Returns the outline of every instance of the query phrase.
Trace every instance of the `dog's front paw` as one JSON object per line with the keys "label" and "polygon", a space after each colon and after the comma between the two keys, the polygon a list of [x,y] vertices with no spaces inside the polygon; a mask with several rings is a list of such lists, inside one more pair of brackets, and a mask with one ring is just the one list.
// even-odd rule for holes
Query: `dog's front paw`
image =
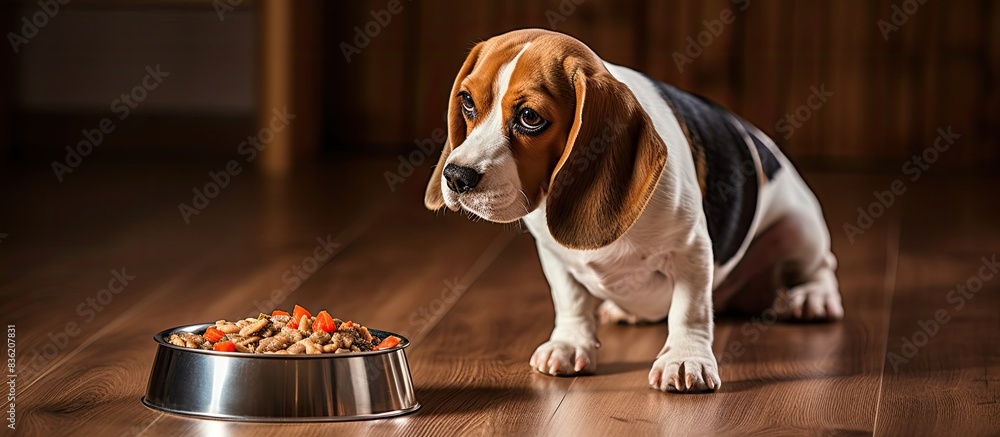
{"label": "dog's front paw", "polygon": [[709,348],[682,349],[678,348],[668,350],[655,361],[649,375],[649,383],[651,387],[665,392],[690,393],[712,392],[718,389],[721,385],[716,359]]}
{"label": "dog's front paw", "polygon": [[595,371],[597,363],[596,356],[596,346],[586,345],[576,345],[566,341],[550,340],[538,347],[530,359],[530,366],[539,372],[550,375],[570,375],[582,373],[591,373]]}

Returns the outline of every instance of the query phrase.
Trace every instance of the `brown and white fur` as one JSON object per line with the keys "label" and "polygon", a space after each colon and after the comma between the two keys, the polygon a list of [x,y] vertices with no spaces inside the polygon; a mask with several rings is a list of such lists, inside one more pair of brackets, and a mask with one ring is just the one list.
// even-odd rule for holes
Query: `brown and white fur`
{"label": "brown and white fur", "polygon": [[[692,139],[691,123],[685,123],[651,79],[633,70],[604,62],[582,42],[563,34],[535,29],[512,31],[475,45],[454,82],[448,108],[448,139],[426,190],[425,205],[430,209],[463,210],[492,222],[522,221],[535,238],[542,267],[551,289],[557,319],[549,341],[538,347],[529,364],[539,372],[559,376],[593,371],[597,364],[597,323],[604,320],[655,321],[666,318],[670,333],[649,374],[649,385],[662,391],[695,392],[716,390],[722,384],[713,350],[713,311],[733,306],[759,278],[775,281],[766,302],[788,302],[781,310],[790,319],[838,319],[843,315],[828,232],[817,200],[789,162],[763,133],[727,114],[746,141],[731,147],[748,147],[754,173],[748,176],[755,187],[744,234],[733,240],[732,256],[723,263],[716,262],[704,201],[713,176],[701,144]],[[780,168],[765,178],[760,154],[771,154]],[[752,147],[750,137],[766,144]],[[774,298],[779,287],[785,293],[781,299]]]}

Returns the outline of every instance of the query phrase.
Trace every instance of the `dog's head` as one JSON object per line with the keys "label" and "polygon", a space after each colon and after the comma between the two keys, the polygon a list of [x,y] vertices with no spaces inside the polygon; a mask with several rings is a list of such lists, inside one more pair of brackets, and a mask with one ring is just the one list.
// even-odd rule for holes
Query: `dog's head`
{"label": "dog's head", "polygon": [[433,211],[446,205],[453,210],[463,209],[492,222],[513,222],[544,204],[548,227],[557,241],[568,247],[580,249],[601,248],[616,240],[636,222],[654,191],[666,160],[666,147],[654,129],[649,118],[627,86],[614,78],[599,57],[583,43],[565,34],[535,29],[513,31],[479,43],[472,49],[455,80],[448,105],[448,139],[426,190],[425,205]]}

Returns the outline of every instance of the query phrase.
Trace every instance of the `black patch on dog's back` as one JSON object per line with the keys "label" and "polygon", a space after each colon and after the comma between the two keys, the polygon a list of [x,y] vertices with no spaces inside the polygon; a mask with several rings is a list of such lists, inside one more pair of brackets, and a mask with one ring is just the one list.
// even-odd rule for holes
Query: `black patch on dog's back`
{"label": "black patch on dog's back", "polygon": [[781,167],[779,162],[770,149],[762,141],[756,134],[757,129],[741,118],[738,118],[740,122],[752,140],[760,158],[761,168],[768,181],[773,179],[774,175]]}
{"label": "black patch on dog's back", "polygon": [[[759,173],[761,169],[769,181],[780,167],[778,160],[764,144],[743,121],[715,103],[703,97],[685,92],[664,83],[649,79],[657,88],[674,112],[688,137],[703,193],[703,206],[712,243],[715,264],[722,265],[734,257],[749,235],[757,206],[761,180]],[[760,157],[760,162],[756,161],[745,136],[750,138]]]}

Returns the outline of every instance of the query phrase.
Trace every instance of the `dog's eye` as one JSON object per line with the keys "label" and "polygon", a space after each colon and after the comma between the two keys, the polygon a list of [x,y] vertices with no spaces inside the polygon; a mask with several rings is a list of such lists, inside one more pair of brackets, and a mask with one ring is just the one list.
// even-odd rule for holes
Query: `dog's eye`
{"label": "dog's eye", "polygon": [[548,122],[540,116],[537,112],[529,108],[523,108],[518,115],[518,123],[521,129],[527,133],[536,133],[545,127]]}
{"label": "dog's eye", "polygon": [[463,91],[458,95],[461,99],[462,108],[464,113],[471,119],[475,114],[475,106],[471,96],[468,92]]}

